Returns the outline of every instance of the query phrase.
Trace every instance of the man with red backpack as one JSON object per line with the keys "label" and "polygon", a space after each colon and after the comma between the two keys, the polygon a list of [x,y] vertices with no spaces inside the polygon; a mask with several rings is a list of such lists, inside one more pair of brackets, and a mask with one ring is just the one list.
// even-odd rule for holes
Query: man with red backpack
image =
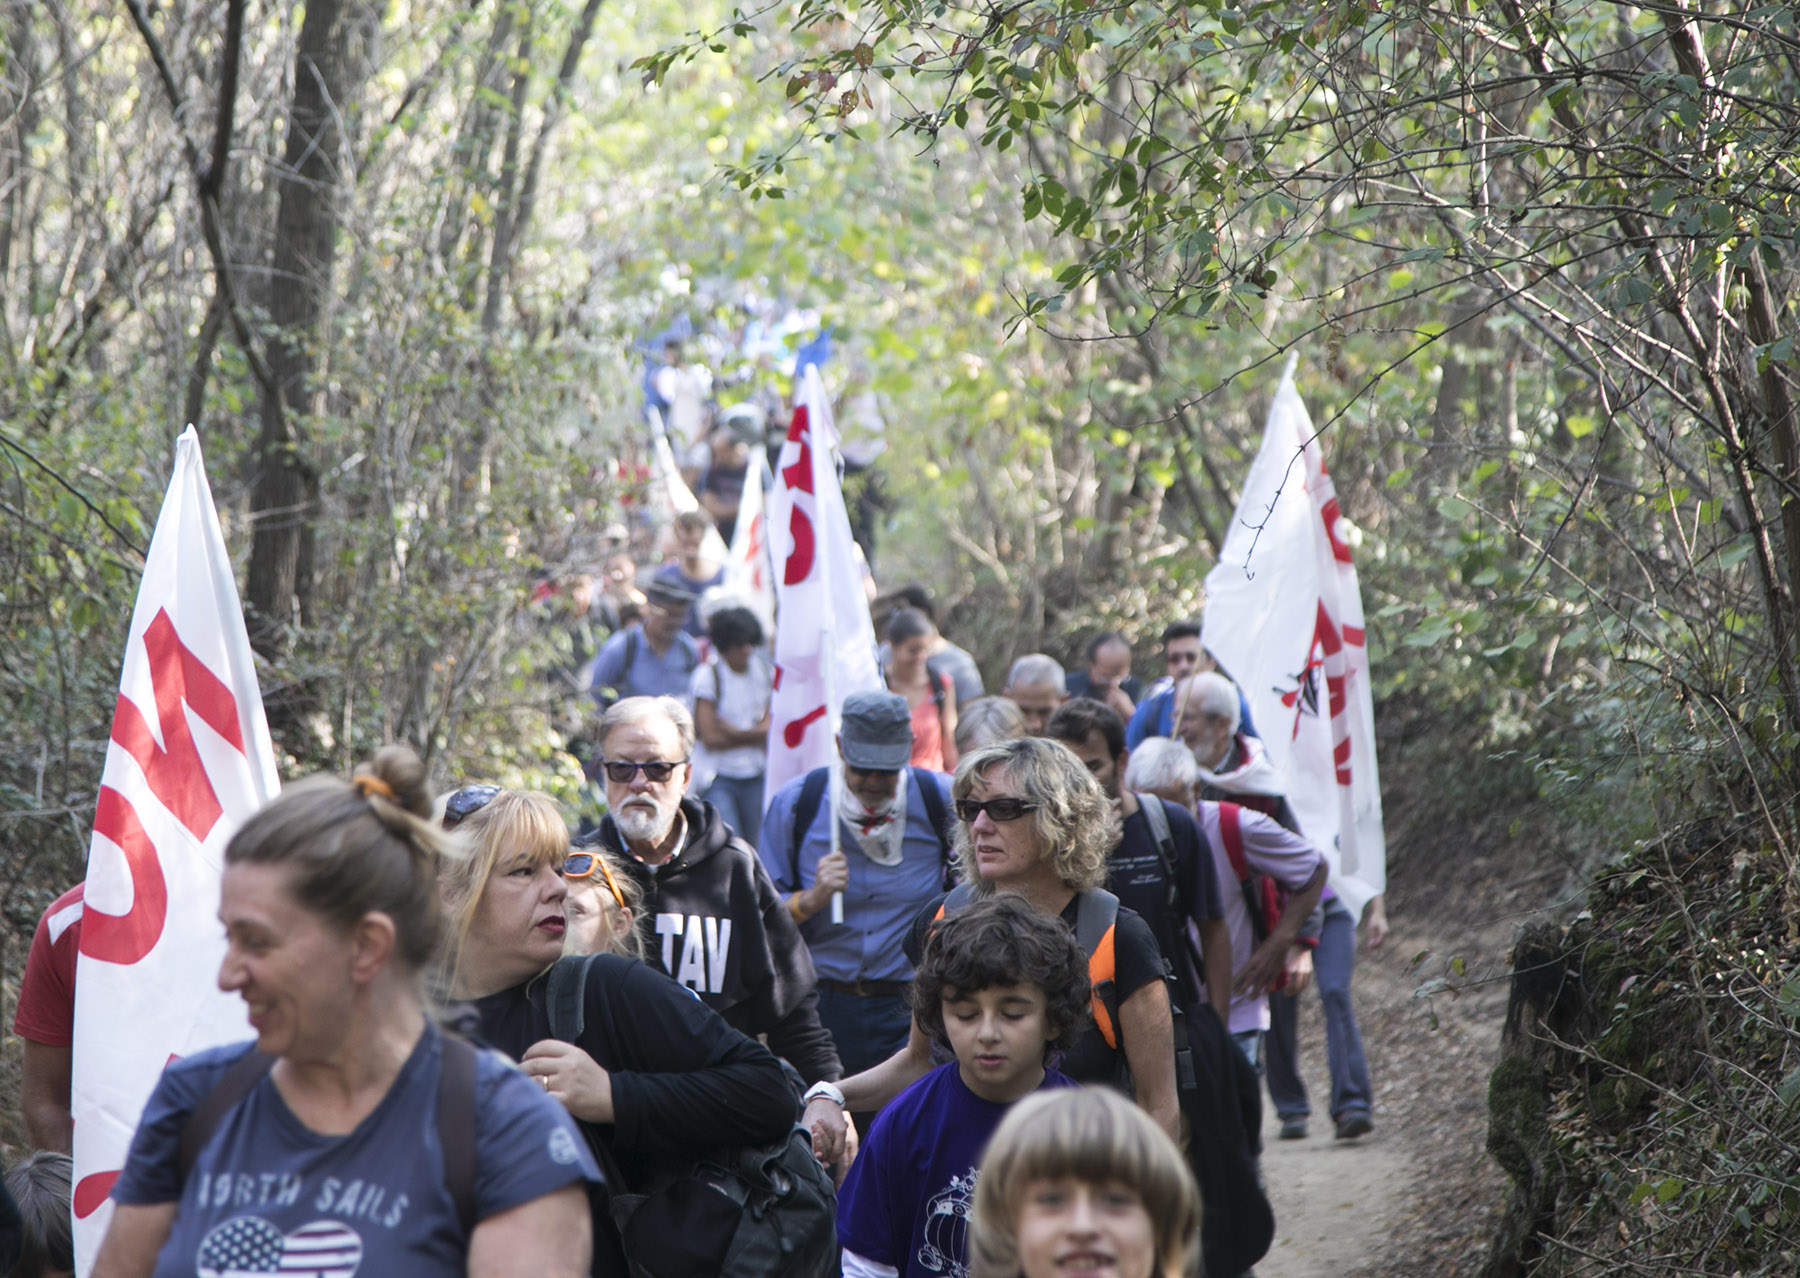
{"label": "man with red backpack", "polygon": [[1200,825],[1215,853],[1215,870],[1232,947],[1234,981],[1228,1026],[1235,1040],[1259,1073],[1263,1068],[1263,1038],[1270,1025],[1269,994],[1282,979],[1291,947],[1319,900],[1328,876],[1328,863],[1318,849],[1300,835],[1283,828],[1274,818],[1236,803],[1203,800],[1196,805]]}

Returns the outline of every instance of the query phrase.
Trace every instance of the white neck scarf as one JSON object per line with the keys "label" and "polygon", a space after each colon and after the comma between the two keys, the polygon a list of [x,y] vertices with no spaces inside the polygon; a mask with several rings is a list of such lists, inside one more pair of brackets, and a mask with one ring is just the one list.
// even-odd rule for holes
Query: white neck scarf
{"label": "white neck scarf", "polygon": [[839,817],[849,828],[860,851],[874,864],[892,867],[900,863],[906,824],[908,778],[904,770],[899,777],[894,800],[873,809],[838,781],[835,794],[835,809]]}

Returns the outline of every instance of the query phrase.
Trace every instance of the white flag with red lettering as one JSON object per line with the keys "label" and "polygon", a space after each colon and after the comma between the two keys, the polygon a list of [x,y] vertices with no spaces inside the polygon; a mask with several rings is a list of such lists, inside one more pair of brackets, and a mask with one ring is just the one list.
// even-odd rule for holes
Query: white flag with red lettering
{"label": "white flag with red lettering", "polygon": [[251,1037],[243,1001],[215,984],[225,946],[217,914],[225,843],[242,822],[279,792],[279,780],[232,568],[209,489],[197,434],[191,426],[178,439],[173,475],[150,544],[125,651],[121,683],[98,799],[85,886],[73,1040],[74,1205],[77,1270],[86,1274],[112,1212],[105,1199],[122,1166],[142,1109],[167,1062],[207,1047]]}
{"label": "white flag with red lettering", "polygon": [[726,562],[724,586],[734,601],[740,601],[754,612],[768,632],[772,632],[775,615],[775,598],[764,497],[768,466],[765,451],[759,446],[752,449]]}
{"label": "white flag with red lettering", "polygon": [[1207,576],[1202,644],[1240,685],[1305,834],[1333,859],[1332,887],[1357,918],[1369,899],[1385,891],[1385,844],[1375,746],[1370,673],[1359,584],[1339,507],[1308,412],[1293,383],[1294,358],[1290,357],[1269,413],[1263,443],[1250,469],[1218,562]]}
{"label": "white flag with red lettering", "polygon": [[773,692],[765,795],[771,799],[786,781],[834,761],[833,741],[843,698],[856,691],[883,689],[873,628],[835,461],[838,440],[828,399],[816,366],[808,366],[780,458],[771,512],[772,544],[775,551],[778,621],[775,643],[776,684]]}

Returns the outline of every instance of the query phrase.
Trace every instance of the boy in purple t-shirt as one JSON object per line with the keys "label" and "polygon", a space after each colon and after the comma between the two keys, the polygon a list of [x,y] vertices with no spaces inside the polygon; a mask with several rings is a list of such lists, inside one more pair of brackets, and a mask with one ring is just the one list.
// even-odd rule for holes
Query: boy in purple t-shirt
{"label": "boy in purple t-shirt", "polygon": [[956,1057],[904,1090],[876,1118],[839,1194],[839,1231],[845,1278],[967,1278],[967,1222],[980,1158],[992,1133],[1013,1103],[1041,1089],[1075,1086],[1072,1081],[1045,1066],[1049,1053],[1068,1045],[1085,1025],[1090,997],[1086,961],[1061,920],[1038,913],[1017,896],[1003,895],[983,900],[940,922],[929,940],[913,980],[910,998],[919,1028]]}

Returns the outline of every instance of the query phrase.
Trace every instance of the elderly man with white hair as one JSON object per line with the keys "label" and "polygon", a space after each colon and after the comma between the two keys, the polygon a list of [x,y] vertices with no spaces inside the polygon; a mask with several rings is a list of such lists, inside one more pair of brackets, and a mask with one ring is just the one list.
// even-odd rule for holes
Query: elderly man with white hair
{"label": "elderly man with white hair", "polygon": [[1024,720],[1026,735],[1043,737],[1051,715],[1067,698],[1065,671],[1055,659],[1039,652],[1018,657],[1013,663],[1001,695],[1017,704]]}
{"label": "elderly man with white hair", "polygon": [[1260,738],[1242,730],[1241,693],[1231,680],[1215,671],[1196,674],[1176,684],[1176,736],[1191,750],[1198,768],[1203,797],[1228,798],[1271,816],[1289,830],[1298,830],[1298,821],[1285,796],[1285,787]]}
{"label": "elderly man with white hair", "polygon": [[598,735],[609,810],[597,830],[577,843],[614,852],[641,892],[644,904],[637,923],[646,963],[693,990],[697,997],[743,1034],[760,1036],[810,1084],[837,1079],[843,1071],[832,1040],[819,1021],[815,966],[785,900],[777,893],[754,848],[732,829],[712,803],[686,796],[697,730],[684,703],[661,696],[623,698],[601,718]]}

